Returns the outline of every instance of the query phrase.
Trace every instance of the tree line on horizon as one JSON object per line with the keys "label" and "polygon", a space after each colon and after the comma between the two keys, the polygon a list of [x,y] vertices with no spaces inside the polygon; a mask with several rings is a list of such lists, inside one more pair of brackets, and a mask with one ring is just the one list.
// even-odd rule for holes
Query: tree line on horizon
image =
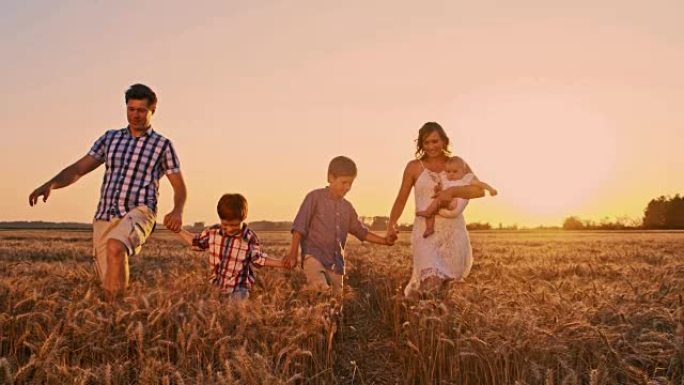
{"label": "tree line on horizon", "polygon": [[[584,220],[576,216],[567,217],[560,228],[564,230],[628,230],[651,229],[684,229],[684,198],[678,194],[672,197],[662,196],[652,199],[644,210],[644,216],[640,219],[621,217],[613,219],[605,218],[598,222],[590,220]],[[88,230],[92,228],[91,223],[28,221],[6,221],[0,223],[0,229],[49,229]],[[261,220],[248,223],[254,231],[291,231],[292,221],[275,221]],[[373,231],[386,231],[388,226],[389,217],[383,216],[362,216],[361,220]],[[468,230],[518,230],[518,225],[510,225],[504,226],[500,222],[496,228],[487,222],[471,222],[467,224]],[[205,227],[205,222],[197,222],[184,227],[197,232]],[[399,231],[412,231],[412,224],[405,223],[397,225]],[[550,227],[540,226],[533,229],[548,230],[560,229],[554,226]],[[156,228],[163,228],[162,224]]]}
{"label": "tree line on horizon", "polygon": [[564,230],[632,230],[642,229],[665,230],[684,229],[684,198],[678,194],[673,197],[662,196],[652,199],[644,210],[644,216],[639,220],[626,217],[618,218],[612,221],[607,218],[597,223],[589,220],[583,220],[576,216],[571,216],[565,219],[562,226]]}
{"label": "tree line on horizon", "polygon": [[[13,230],[29,229],[62,230],[90,230],[93,225],[89,223],[67,222],[23,221],[5,221],[0,223],[0,229]],[[292,221],[275,221],[262,220],[258,221],[249,222],[250,228],[255,231],[290,231],[292,227]],[[383,216],[375,216],[371,217],[361,217],[361,220],[373,231],[386,231],[388,227],[389,217]],[[488,223],[472,222],[467,224],[468,230],[490,230],[494,228]],[[205,222],[194,222],[193,224],[184,226],[185,229],[197,232],[206,227]],[[412,224],[403,223],[398,225],[398,231],[411,231],[413,227]],[[518,230],[517,225],[509,226],[504,227],[500,224],[498,229],[513,230]],[[165,227],[161,224],[157,224],[157,229],[162,229]]]}

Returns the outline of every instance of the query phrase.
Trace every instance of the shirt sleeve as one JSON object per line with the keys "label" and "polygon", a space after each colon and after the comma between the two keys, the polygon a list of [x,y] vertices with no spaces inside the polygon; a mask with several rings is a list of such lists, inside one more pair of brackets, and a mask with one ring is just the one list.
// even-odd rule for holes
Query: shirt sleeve
{"label": "shirt sleeve", "polygon": [[256,234],[252,233],[252,235],[249,240],[249,246],[250,260],[253,265],[260,267],[264,266],[268,255],[261,250],[261,246]]}
{"label": "shirt sleeve", "polygon": [[310,226],[312,216],[314,211],[315,201],[315,196],[314,192],[310,192],[305,198],[301,205],[293,223],[292,227],[292,231],[296,231],[302,234],[302,235],[306,235]]}
{"label": "shirt sleeve", "polygon": [[364,241],[370,230],[363,224],[354,208],[350,204],[349,227],[349,233],[353,235],[360,240]]}
{"label": "shirt sleeve", "polygon": [[196,234],[193,238],[192,245],[193,243],[193,247],[197,247],[203,250],[205,250],[209,248],[209,228],[205,228],[200,234]]}
{"label": "shirt sleeve", "polygon": [[162,171],[165,175],[176,173],[180,173],[180,163],[177,154],[171,141],[168,141],[168,143],[164,150],[161,163]]}
{"label": "shirt sleeve", "polygon": [[105,160],[106,154],[106,144],[109,131],[104,134],[98,139],[96,141],[91,148],[87,154],[90,155],[102,162],[106,161]]}

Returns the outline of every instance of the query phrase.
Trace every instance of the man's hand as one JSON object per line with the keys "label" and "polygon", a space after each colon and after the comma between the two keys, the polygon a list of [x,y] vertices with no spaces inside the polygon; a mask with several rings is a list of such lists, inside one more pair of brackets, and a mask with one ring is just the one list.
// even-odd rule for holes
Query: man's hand
{"label": "man's hand", "polygon": [[29,202],[30,206],[34,206],[38,202],[39,197],[43,196],[43,202],[46,202],[49,196],[52,189],[52,183],[48,182],[37,188],[30,194],[29,198]]}
{"label": "man's hand", "polygon": [[166,228],[174,232],[179,232],[182,228],[182,213],[178,211],[173,210],[167,214],[164,218],[163,222]]}

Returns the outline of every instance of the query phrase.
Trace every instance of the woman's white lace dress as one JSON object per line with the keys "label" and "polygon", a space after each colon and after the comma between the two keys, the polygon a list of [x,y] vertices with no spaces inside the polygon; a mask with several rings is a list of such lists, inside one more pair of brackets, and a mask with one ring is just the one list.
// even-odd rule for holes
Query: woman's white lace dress
{"label": "woman's white lace dress", "polygon": [[[462,213],[469,200],[457,199],[457,209],[447,211],[443,209],[439,212],[454,217],[444,217],[438,214],[435,218],[435,233],[424,239],[423,234],[425,230],[425,217],[415,217],[411,239],[413,259],[413,269],[411,278],[404,291],[407,296],[418,289],[422,280],[434,276],[444,279],[462,280],[468,276],[472,265],[472,251],[464,218]],[[417,211],[425,209],[431,203],[434,189],[439,181],[444,186],[455,185],[446,180],[446,173],[434,173],[424,168],[414,184],[414,192]]]}

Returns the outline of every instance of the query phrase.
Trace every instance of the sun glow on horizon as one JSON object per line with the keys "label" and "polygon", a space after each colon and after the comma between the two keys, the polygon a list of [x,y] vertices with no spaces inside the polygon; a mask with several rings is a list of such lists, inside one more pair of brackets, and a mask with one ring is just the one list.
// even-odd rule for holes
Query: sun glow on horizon
{"label": "sun glow on horizon", "polygon": [[[457,100],[455,113],[458,136],[455,142],[476,167],[476,172],[482,180],[490,182],[500,191],[499,200],[515,210],[527,213],[533,217],[558,217],[575,211],[590,203],[609,181],[617,163],[617,137],[613,125],[599,112],[592,109],[588,101],[561,89],[525,85],[509,88],[488,89],[480,94],[465,95]],[[468,131],[468,127],[477,127],[477,131]]]}

